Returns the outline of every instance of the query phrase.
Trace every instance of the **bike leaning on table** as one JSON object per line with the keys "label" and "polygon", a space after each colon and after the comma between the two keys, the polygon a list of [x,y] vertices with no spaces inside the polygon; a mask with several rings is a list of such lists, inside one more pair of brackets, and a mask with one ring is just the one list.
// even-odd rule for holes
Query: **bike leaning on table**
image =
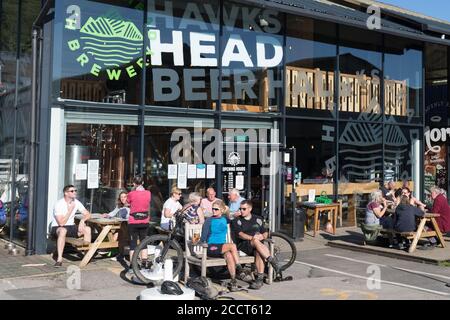
{"label": "bike leaning on table", "polygon": [[[176,221],[175,226],[171,226],[165,234],[158,234],[146,237],[136,248],[132,260],[132,268],[135,275],[139,280],[145,284],[162,280],[160,277],[158,280],[158,271],[164,270],[164,265],[167,259],[171,259],[173,264],[173,277],[175,278],[181,271],[183,264],[184,255],[182,247],[177,239],[184,238],[183,227],[183,214],[179,213],[175,215]],[[146,248],[148,253],[147,265],[142,265],[140,257],[140,252]]]}

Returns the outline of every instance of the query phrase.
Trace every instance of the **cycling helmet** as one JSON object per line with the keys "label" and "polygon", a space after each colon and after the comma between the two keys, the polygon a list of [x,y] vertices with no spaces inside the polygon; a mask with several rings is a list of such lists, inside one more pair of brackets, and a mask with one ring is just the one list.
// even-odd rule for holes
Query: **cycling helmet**
{"label": "cycling helmet", "polygon": [[183,292],[179,285],[175,282],[171,281],[164,281],[161,286],[161,293],[164,294],[175,295],[179,295],[183,294]]}

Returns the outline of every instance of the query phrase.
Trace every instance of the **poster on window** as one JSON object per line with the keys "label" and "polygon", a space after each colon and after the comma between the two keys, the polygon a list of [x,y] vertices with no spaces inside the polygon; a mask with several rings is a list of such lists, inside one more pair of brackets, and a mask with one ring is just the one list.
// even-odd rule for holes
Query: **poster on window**
{"label": "poster on window", "polygon": [[440,149],[439,152],[434,152],[429,150],[425,153],[424,170],[424,182],[425,192],[428,196],[430,193],[430,188],[435,185],[446,190],[447,190],[447,178],[448,174],[447,169],[447,148],[446,144],[439,144]]}
{"label": "poster on window", "polygon": [[88,160],[88,167],[87,172],[88,170],[87,183],[87,188],[90,189],[95,189],[99,187],[99,160]]}

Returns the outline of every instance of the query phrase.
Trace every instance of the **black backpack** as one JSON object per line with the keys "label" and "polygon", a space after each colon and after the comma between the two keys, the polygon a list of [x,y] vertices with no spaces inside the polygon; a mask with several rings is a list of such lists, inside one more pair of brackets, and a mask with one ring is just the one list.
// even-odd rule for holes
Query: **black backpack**
{"label": "black backpack", "polygon": [[215,300],[219,296],[219,292],[217,288],[213,286],[211,280],[206,277],[200,277],[194,277],[190,278],[187,282],[187,286],[195,291],[200,298],[206,300]]}

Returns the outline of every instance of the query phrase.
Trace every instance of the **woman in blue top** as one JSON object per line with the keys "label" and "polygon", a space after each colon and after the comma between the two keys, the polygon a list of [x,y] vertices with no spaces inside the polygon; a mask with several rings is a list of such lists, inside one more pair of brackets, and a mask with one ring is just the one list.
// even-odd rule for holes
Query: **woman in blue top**
{"label": "woman in blue top", "polygon": [[212,207],[213,216],[207,218],[202,228],[201,242],[208,244],[207,255],[211,257],[224,257],[226,261],[228,270],[231,276],[231,280],[229,289],[232,291],[237,289],[236,274],[236,270],[242,273],[242,268],[239,262],[239,256],[236,245],[233,243],[227,243],[227,234],[229,221],[227,217],[222,215],[228,211],[228,207],[224,204],[222,200],[217,200],[213,202]]}

